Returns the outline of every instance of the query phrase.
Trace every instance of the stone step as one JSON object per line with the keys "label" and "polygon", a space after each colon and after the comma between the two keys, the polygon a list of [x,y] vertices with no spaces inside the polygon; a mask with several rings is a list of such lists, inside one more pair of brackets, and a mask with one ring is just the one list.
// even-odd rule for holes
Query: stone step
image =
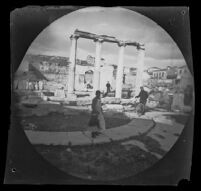
{"label": "stone step", "polygon": [[153,121],[149,120],[145,120],[135,119],[126,125],[120,126],[115,128],[107,129],[104,131],[103,135],[101,135],[94,139],[91,138],[91,131],[87,131],[83,132],[79,131],[71,132],[52,132],[25,130],[25,132],[28,138],[32,144],[56,145],[73,145],[71,146],[78,145],[100,144],[107,143],[113,140],[114,141],[122,140],[130,137],[139,135],[144,132],[148,131],[153,125]]}

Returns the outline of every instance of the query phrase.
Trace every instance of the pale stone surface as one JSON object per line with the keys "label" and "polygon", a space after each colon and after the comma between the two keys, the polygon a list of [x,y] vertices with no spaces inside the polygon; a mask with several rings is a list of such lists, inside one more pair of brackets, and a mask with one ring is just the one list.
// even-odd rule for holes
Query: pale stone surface
{"label": "pale stone surface", "polygon": [[108,97],[104,97],[106,98],[102,98],[101,101],[103,104],[120,104],[121,100],[120,98]]}
{"label": "pale stone surface", "polygon": [[134,100],[132,99],[121,99],[121,104],[123,105],[127,105],[135,103],[134,102]]}
{"label": "pale stone surface", "polygon": [[123,106],[120,104],[106,104],[106,109],[110,110],[121,111],[123,110]]}
{"label": "pale stone surface", "polygon": [[56,102],[61,102],[65,100],[61,97],[53,96],[55,97],[49,97],[48,100]]}
{"label": "pale stone surface", "polygon": [[63,106],[65,108],[63,109],[73,110],[77,113],[79,113],[79,111],[84,111],[82,110],[87,111],[89,111],[91,109],[87,106],[74,106],[67,105]]}
{"label": "pale stone surface", "polygon": [[56,134],[52,132],[48,132],[36,131],[25,130],[25,132],[27,136],[32,144],[37,144],[54,145],[64,145],[64,144],[68,145],[68,140],[67,133],[61,132],[57,132]]}
{"label": "pale stone surface", "polygon": [[[163,124],[161,123],[157,123],[155,128],[149,133],[148,134],[147,136],[149,136],[154,139],[158,141],[161,146],[162,149],[166,151],[170,150],[171,148],[177,140],[179,135],[180,135],[184,127],[183,125],[176,123],[172,125]],[[178,136],[175,135],[177,134]],[[161,137],[162,136],[164,137]]]}
{"label": "pale stone surface", "polygon": [[125,138],[126,137],[126,133],[124,133],[126,132],[122,133],[118,131],[114,131],[113,129],[109,129],[104,133],[113,140],[117,141]]}
{"label": "pale stone surface", "polygon": [[148,101],[146,105],[150,108],[154,108],[158,106],[159,102],[157,101]]}
{"label": "pale stone surface", "polygon": [[[25,130],[26,134],[28,137],[31,143],[36,144],[43,144],[47,145],[52,144],[57,145],[61,144],[64,145],[68,145],[70,140],[72,145],[84,145],[91,144],[91,141],[90,136],[91,132],[87,131],[83,132],[85,133],[79,131],[73,132],[63,133],[65,132],[53,132],[33,131],[29,131]],[[129,137],[138,135],[143,132],[149,129],[152,124],[152,121],[148,127],[148,121],[145,122],[145,125],[143,125],[143,121],[137,120],[135,124],[135,122],[129,123],[129,125],[126,125],[118,127],[105,130],[104,133],[106,135],[102,135],[95,140],[94,139],[94,143],[103,143],[108,142],[112,140],[121,140]],[[66,139],[64,140],[62,142],[62,139]]]}
{"label": "pale stone surface", "polygon": [[69,93],[68,91],[67,96],[68,100],[71,101],[69,100],[76,101],[77,97],[76,94],[72,93]]}
{"label": "pale stone surface", "polygon": [[125,111],[134,111],[136,109],[132,106],[130,105],[128,106],[124,106],[123,109]]}
{"label": "pale stone surface", "polygon": [[78,100],[77,103],[78,106],[83,105],[91,105],[92,103],[93,102],[89,99],[84,99],[86,100]]}
{"label": "pale stone surface", "polygon": [[[104,132],[105,135],[98,136],[97,138],[93,139],[90,131],[80,132],[50,132],[34,131],[24,130],[32,144],[59,145],[68,145],[70,141],[71,145],[79,145],[98,144],[107,143],[111,141],[111,140],[116,141],[122,140],[133,137],[141,135],[150,137],[158,142],[162,150],[166,151],[170,150],[176,141],[183,130],[184,126],[173,121],[170,125],[169,121],[164,118],[166,117],[162,117],[163,123],[154,123],[154,121],[149,119],[148,120],[146,115],[144,119],[140,118],[133,119],[130,123],[115,128],[107,129]],[[158,158],[162,157],[161,155],[148,151],[146,145],[143,146],[142,144],[135,141],[127,142],[124,144],[134,144],[138,146],[145,151],[149,152]],[[151,117],[160,118],[162,112],[156,112],[152,113]],[[69,110],[74,107],[72,105],[70,108],[66,108],[66,115],[74,111]],[[52,110],[57,110],[60,108],[56,105]],[[43,111],[39,108],[37,112],[40,116],[41,115],[39,111]],[[44,111],[49,112],[49,109]],[[167,114],[171,114],[168,111]],[[77,114],[75,110],[74,112]],[[165,112],[162,113],[165,114]],[[150,115],[150,113],[147,114]]]}
{"label": "pale stone surface", "polygon": [[55,97],[64,98],[65,98],[65,91],[61,89],[57,89],[55,92]]}
{"label": "pale stone surface", "polygon": [[46,96],[42,96],[42,98],[44,101],[48,101],[48,97]]}
{"label": "pale stone surface", "polygon": [[106,135],[102,134],[100,135],[96,138],[93,140],[94,145],[95,144],[100,143],[106,143],[111,142],[111,138]]}
{"label": "pale stone surface", "polygon": [[82,132],[68,132],[68,141],[71,142],[72,145],[86,145],[91,144],[91,139],[85,136],[85,134],[84,136]]}

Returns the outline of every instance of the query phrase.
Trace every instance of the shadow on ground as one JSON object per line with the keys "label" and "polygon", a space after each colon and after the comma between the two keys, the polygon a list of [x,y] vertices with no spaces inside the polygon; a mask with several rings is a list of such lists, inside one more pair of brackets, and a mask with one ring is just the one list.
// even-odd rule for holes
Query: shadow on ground
{"label": "shadow on ground", "polygon": [[187,115],[179,114],[177,115],[173,114],[175,115],[168,114],[164,114],[165,117],[168,117],[166,118],[174,121],[177,123],[184,125],[186,124],[190,116],[191,115]]}

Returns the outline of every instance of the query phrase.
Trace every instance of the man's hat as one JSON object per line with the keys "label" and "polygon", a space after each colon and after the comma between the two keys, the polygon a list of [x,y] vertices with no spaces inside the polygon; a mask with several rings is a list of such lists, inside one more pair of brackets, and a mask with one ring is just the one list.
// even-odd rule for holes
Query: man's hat
{"label": "man's hat", "polygon": [[96,95],[100,95],[101,93],[98,89],[96,92]]}

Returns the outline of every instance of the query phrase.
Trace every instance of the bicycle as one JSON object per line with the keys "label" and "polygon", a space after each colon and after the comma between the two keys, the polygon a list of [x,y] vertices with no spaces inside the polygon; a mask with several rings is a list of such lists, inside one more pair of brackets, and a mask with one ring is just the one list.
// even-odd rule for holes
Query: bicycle
{"label": "bicycle", "polygon": [[135,111],[139,117],[140,116],[143,115],[145,111],[145,104],[144,104],[140,102],[139,103],[139,98],[135,98],[133,105],[135,109]]}

